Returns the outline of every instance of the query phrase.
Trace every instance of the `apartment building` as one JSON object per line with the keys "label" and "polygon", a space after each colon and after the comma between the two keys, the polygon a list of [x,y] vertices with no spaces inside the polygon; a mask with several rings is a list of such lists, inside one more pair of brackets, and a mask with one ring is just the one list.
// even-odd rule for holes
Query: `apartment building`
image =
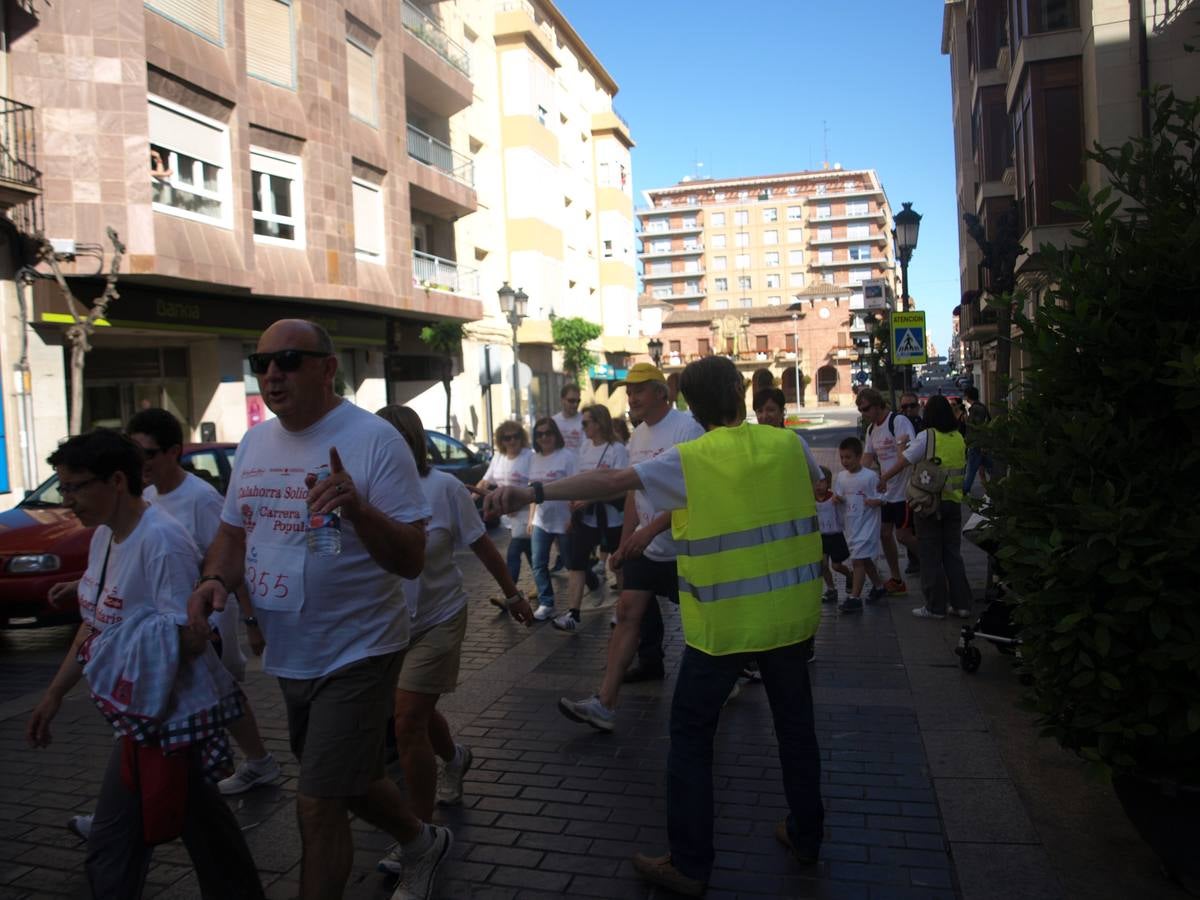
{"label": "apartment building", "polygon": [[[479,389],[481,344],[495,342],[495,369],[511,373],[511,333],[497,318],[496,289],[506,280],[525,287],[534,308],[522,330],[537,401],[556,388],[547,317],[587,311],[626,344],[637,313],[633,262],[628,127],[611,111],[616,85],[552,4],[507,0],[336,0],[309,5],[283,0],[67,0],[8,4],[3,120],[4,159],[28,136],[38,151],[25,185],[0,173],[0,206],[10,205],[8,245],[15,250],[35,229],[54,241],[73,292],[86,304],[99,295],[106,227],[113,227],[127,247],[116,300],[95,334],[84,374],[83,425],[120,425],[138,408],[159,404],[178,414],[193,439],[234,440],[268,414],[243,360],[260,329],[283,315],[314,318],[329,328],[338,350],[344,396],[372,410],[388,401],[413,403],[431,427],[444,425],[443,360],[419,339],[422,327],[442,321],[462,322],[471,335],[458,359],[452,427],[462,436],[485,436],[487,412],[508,416],[510,388]],[[10,280],[0,292],[4,325],[0,362],[6,372],[27,360],[25,387],[6,392],[2,409],[11,491],[29,486],[47,473],[41,461],[67,432],[68,369],[63,334],[73,317],[56,285],[39,276],[22,299]]]}
{"label": "apartment building", "polygon": [[646,207],[638,210],[646,317],[660,327],[664,367],[669,371],[710,353],[728,354],[749,371],[766,366],[778,376],[791,404],[796,402],[796,368],[800,369],[801,402],[849,404],[865,334],[863,283],[883,280],[894,296],[895,258],[890,236],[894,222],[887,198],[874,169],[844,170],[837,165],[817,171],[727,179],[684,179],[676,185],[645,192]]}
{"label": "apartment building", "polygon": [[[991,274],[981,266],[984,255],[961,223],[964,212],[979,216],[989,242],[997,239],[1005,215],[1015,219],[1017,236],[1024,250],[1016,264],[1017,287],[1025,292],[1029,306],[1037,303],[1045,286],[1036,250],[1045,243],[1061,246],[1070,240],[1072,218],[1054,203],[1071,197],[1082,182],[1099,189],[1102,175],[1096,164],[1084,162],[1085,149],[1094,145],[1117,146],[1148,131],[1148,107],[1139,92],[1155,84],[1169,84],[1180,96],[1195,96],[1200,87],[1200,67],[1183,45],[1193,40],[1200,4],[1187,0],[945,0],[941,51],[950,57],[956,165],[956,195],[960,221],[959,258],[962,301],[956,311],[961,362],[987,397],[994,400],[1000,388],[996,364],[996,312],[986,307]],[[1011,364],[1012,377],[1019,377],[1023,361],[1014,352]]]}

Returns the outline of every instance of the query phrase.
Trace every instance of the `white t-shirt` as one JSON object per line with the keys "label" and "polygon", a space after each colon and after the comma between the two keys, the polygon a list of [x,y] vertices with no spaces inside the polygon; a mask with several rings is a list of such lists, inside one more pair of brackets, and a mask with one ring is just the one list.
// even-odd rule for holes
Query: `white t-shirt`
{"label": "white t-shirt", "polygon": [[[578,467],[578,458],[575,452],[563,447],[548,455],[535,453],[529,467],[529,482],[539,481],[544,484],[576,474]],[[570,521],[569,501],[547,501],[536,506],[532,525],[552,534],[561,534],[566,532]]]}
{"label": "white t-shirt", "polygon": [[407,645],[409,617],[404,613],[401,579],[373,561],[351,523],[342,519],[342,553],[328,557],[309,555],[306,544],[307,514],[305,476],[329,464],[330,449],[335,446],[360,498],[391,519],[408,524],[430,517],[411,450],[396,429],[381,418],[344,401],[313,425],[299,432],[288,432],[276,418],[247,431],[237,451],[221,520],[246,531],[246,581],[266,642],[263,669],[270,675],[298,679],[317,678],[361,659],[402,650]]}
{"label": "white t-shirt", "polygon": [[[872,427],[867,437],[866,452],[873,454],[879,465],[880,472],[886,472],[898,461],[900,450],[914,439],[915,432],[911,422],[906,416],[889,413],[894,423],[894,437],[887,418],[881,423]],[[888,503],[905,501],[907,481],[909,474],[907,469],[888,482],[888,489],[884,498]]]}
{"label": "white t-shirt", "polygon": [[[187,623],[187,602],[199,573],[201,557],[199,549],[182,525],[160,509],[150,505],[133,530],[122,542],[111,541],[112,533],[108,526],[98,526],[91,537],[87,567],[77,587],[82,620],[97,631],[119,623],[140,608],[151,607],[160,613],[173,616],[179,626]],[[109,557],[103,585],[99,582],[107,552]]]}
{"label": "white t-shirt", "polygon": [[419,578],[403,580],[404,595],[409,613],[411,633],[415,635],[453,618],[467,605],[467,594],[463,586],[463,576],[454,559],[455,551],[470,545],[486,534],[471,494],[456,477],[432,468],[421,480],[421,488],[433,515],[426,525],[426,539],[424,568]]}
{"label": "white t-shirt", "polygon": [[[597,469],[623,469],[629,467],[629,453],[626,447],[618,442],[597,445],[589,441],[585,441],[579,452],[578,472],[585,472]],[[607,528],[620,527],[623,521],[623,514],[610,504],[604,504]],[[598,520],[594,511],[583,515],[583,522],[590,527],[597,527]]]}
{"label": "white t-shirt", "polygon": [[[676,445],[702,436],[704,431],[691,414],[672,408],[663,419],[653,425],[643,421],[634,431],[628,445],[630,464],[636,466],[659,456]],[[686,505],[686,499],[676,506],[658,506],[645,489],[635,492],[636,510],[639,529],[647,526],[659,512]],[[670,561],[676,558],[677,548],[668,528],[656,536],[646,549],[644,557],[656,561]]]}
{"label": "white t-shirt", "polygon": [[816,501],[816,506],[819,529],[822,534],[842,534],[844,530],[844,512],[841,504],[835,503],[832,493],[827,499]]}
{"label": "white t-shirt", "polygon": [[568,418],[561,411],[552,416],[563,437],[566,449],[578,453],[585,440],[582,424],[582,414],[577,412],[575,416]]}
{"label": "white t-shirt", "polygon": [[880,529],[881,525],[881,509],[877,506],[867,506],[865,501],[869,499],[885,499],[878,491],[878,473],[861,467],[858,472],[853,473],[843,470],[835,474],[833,490],[836,495],[843,498],[844,532],[852,559],[872,559],[881,553]]}
{"label": "white t-shirt", "polygon": [[[502,453],[494,454],[484,477],[485,481],[501,487],[509,486],[524,487],[529,484],[529,467],[534,454],[530,448],[522,448],[516,458],[512,459]],[[518,511],[501,517],[502,524],[509,529],[512,536],[518,538],[527,538],[528,508],[524,507]]]}
{"label": "white t-shirt", "polygon": [[[147,502],[165,511],[181,524],[197,545],[203,558],[219,529],[224,500],[218,490],[206,481],[193,473],[186,473],[184,480],[174,489],[161,495],[152,484],[144,488],[142,496]],[[238,639],[239,611],[236,600],[231,594],[223,611],[216,614],[211,618],[222,636],[222,658],[234,673],[244,668],[245,660]]]}

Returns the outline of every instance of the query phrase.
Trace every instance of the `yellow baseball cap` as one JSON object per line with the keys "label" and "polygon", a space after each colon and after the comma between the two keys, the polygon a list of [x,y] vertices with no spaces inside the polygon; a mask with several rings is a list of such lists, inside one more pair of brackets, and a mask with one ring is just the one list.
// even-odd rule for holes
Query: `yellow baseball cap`
{"label": "yellow baseball cap", "polygon": [[667,382],[664,373],[651,363],[642,362],[636,364],[629,369],[623,383],[628,384],[637,384],[656,381],[662,383]]}

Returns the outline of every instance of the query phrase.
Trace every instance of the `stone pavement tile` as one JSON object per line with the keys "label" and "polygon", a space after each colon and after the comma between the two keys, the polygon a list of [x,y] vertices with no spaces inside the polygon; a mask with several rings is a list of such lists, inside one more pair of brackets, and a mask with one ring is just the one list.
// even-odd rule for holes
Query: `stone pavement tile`
{"label": "stone pavement tile", "polygon": [[951,842],[951,850],[963,900],[1006,900],[1013,897],[1020,897],[1024,900],[1062,900],[1069,895],[1062,888],[1043,847],[1038,846],[986,843]]}
{"label": "stone pavement tile", "polygon": [[943,820],[945,834],[951,842],[986,842],[1021,844],[1039,844],[1039,838],[1011,781],[1004,777],[992,779],[935,778],[934,783]]}
{"label": "stone pavement tile", "polygon": [[935,777],[968,778],[993,778],[1005,772],[1004,764],[992,735],[987,732],[957,731],[935,731],[923,735],[930,773]]}

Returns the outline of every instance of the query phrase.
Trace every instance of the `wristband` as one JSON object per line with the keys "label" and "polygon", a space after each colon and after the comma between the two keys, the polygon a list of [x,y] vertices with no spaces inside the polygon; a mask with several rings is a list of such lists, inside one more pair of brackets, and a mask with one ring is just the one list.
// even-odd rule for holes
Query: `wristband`
{"label": "wristband", "polygon": [[529,483],[533,491],[535,504],[541,504],[545,502],[544,484],[539,481],[534,481]]}
{"label": "wristband", "polygon": [[525,599],[522,593],[518,590],[514,595],[505,598],[504,603],[506,607],[511,609],[514,606]]}
{"label": "wristband", "polygon": [[222,578],[218,575],[212,574],[202,575],[195,583],[194,588],[198,588],[202,584],[208,581],[216,581],[222,585],[222,587],[228,590]]}
{"label": "wristband", "polygon": [[244,625],[249,626],[258,626],[258,619],[254,616],[244,616],[241,620]]}

